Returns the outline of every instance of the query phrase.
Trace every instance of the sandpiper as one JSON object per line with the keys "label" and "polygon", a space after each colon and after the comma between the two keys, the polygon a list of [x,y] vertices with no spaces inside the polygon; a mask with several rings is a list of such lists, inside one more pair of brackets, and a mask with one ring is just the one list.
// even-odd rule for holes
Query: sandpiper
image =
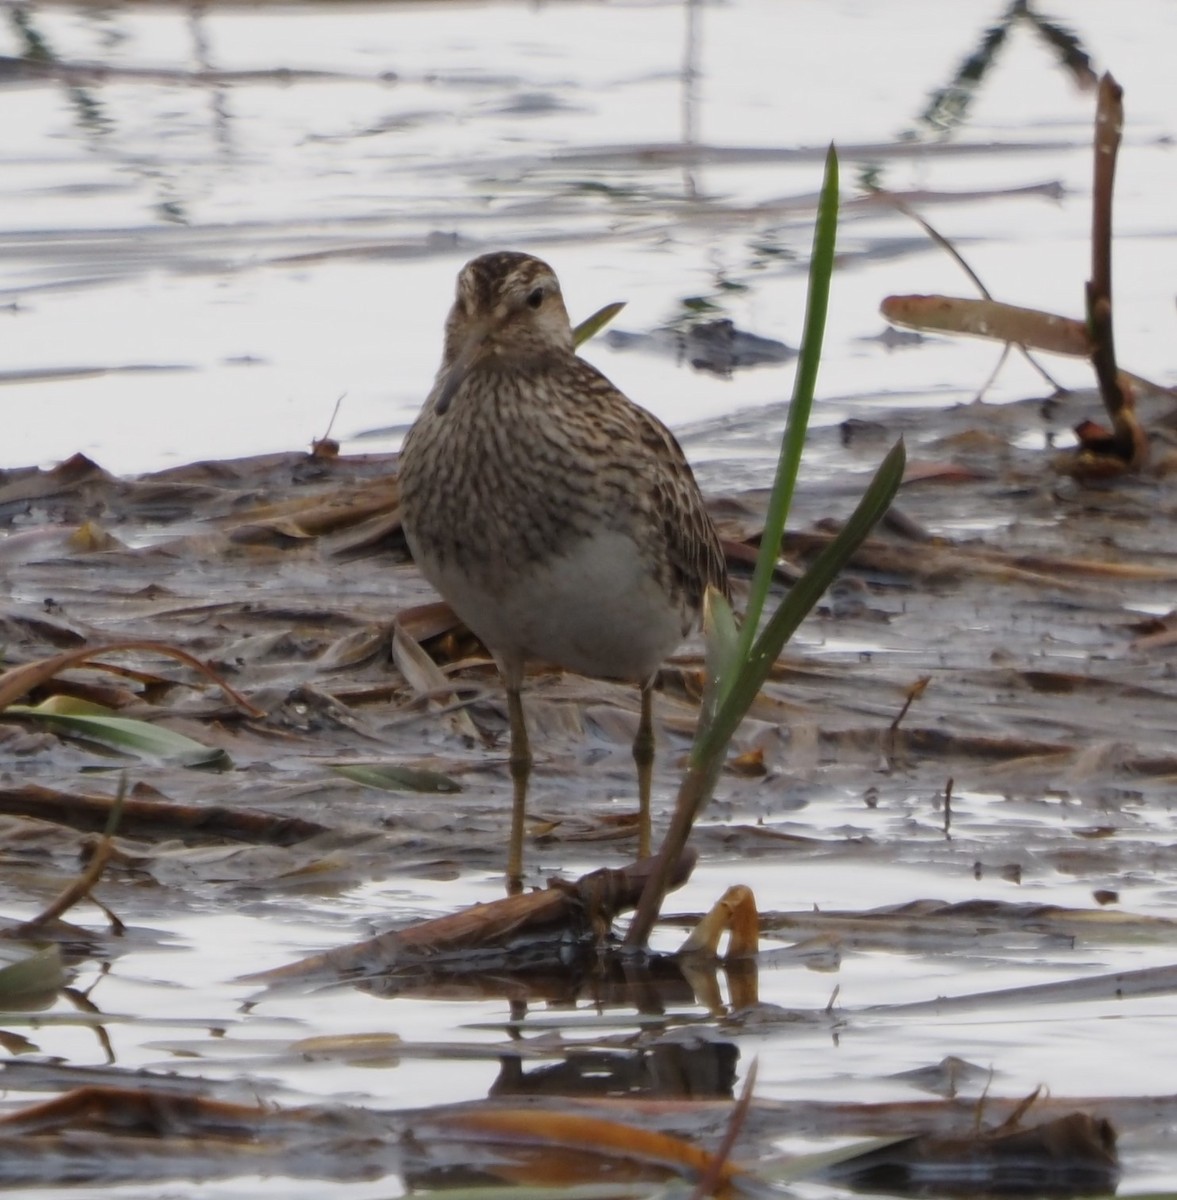
{"label": "sandpiper", "polygon": [[527,785],[532,763],[521,696],[526,662],[543,661],[581,674],[632,681],[640,687],[641,715],[632,751],[638,770],[640,813],[639,854],[649,854],[649,805],[654,746],[651,718],[652,683],[658,667],[700,621],[707,586],[729,593],[722,547],[687,461],[673,434],[578,355],[558,280],[549,265],[523,252],[495,252],[473,259],[458,274],[456,298],[446,321],[442,362],[433,387],[405,442],[399,466],[403,524],[411,552],[422,573],[493,654],[505,683],[510,727],[510,761],[514,798],[507,871],[508,890],[520,890]]}

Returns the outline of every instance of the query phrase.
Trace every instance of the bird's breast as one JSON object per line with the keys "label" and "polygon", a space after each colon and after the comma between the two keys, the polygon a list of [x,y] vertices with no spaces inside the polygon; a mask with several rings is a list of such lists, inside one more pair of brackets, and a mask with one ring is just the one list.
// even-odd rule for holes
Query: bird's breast
{"label": "bird's breast", "polygon": [[660,585],[654,566],[630,537],[611,531],[601,531],[572,541],[557,553],[508,568],[493,570],[474,569],[470,563],[422,561],[423,571],[469,627],[507,665],[539,660],[582,674],[639,681],[647,680],[683,639],[695,616]]}

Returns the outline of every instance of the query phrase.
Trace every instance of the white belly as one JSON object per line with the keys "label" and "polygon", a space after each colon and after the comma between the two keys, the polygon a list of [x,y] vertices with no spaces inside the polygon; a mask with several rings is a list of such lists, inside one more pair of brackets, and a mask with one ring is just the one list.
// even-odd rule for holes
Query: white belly
{"label": "white belly", "polygon": [[689,627],[689,616],[665,594],[630,539],[619,533],[605,532],[578,541],[569,554],[537,564],[528,563],[516,574],[489,582],[431,563],[423,563],[424,572],[469,627],[484,641],[508,671],[528,660],[541,660],[580,673],[642,682],[652,676],[663,659],[679,645]]}

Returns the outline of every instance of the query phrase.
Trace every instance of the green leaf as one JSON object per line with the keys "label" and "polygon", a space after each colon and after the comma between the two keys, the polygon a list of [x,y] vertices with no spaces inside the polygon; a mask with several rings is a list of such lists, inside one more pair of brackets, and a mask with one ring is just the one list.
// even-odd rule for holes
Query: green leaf
{"label": "green leaf", "polygon": [[223,749],[206,746],[185,735],[148,722],[118,716],[104,706],[72,697],[55,694],[36,706],[12,705],[5,710],[6,716],[23,716],[43,721],[62,732],[111,746],[119,750],[152,757],[185,767],[225,769],[232,766],[232,761]]}
{"label": "green leaf", "polygon": [[741,634],[741,657],[747,657],[755,637],[772,580],[772,576],[795,487],[816,386],[825,328],[836,241],[839,175],[837,155],[832,145],[827,153],[825,174],[819,202],[810,267],[806,317],[791,402]]}
{"label": "green leaf", "polygon": [[[866,493],[845,526],[800,579],[774,613],[712,711],[705,704],[688,761],[688,768],[679,789],[674,814],[624,942],[627,949],[644,949],[660,909],[672,865],[677,863],[689,838],[695,820],[710,799],[721,771],[728,744],[783,646],[889,506],[901,482],[905,463],[903,440],[898,441],[883,461]],[[715,681],[708,679],[708,690],[716,687]]]}
{"label": "green leaf", "polygon": [[574,346],[578,347],[593,337],[619,314],[625,306],[625,302],[613,302],[598,310],[575,327],[573,331]]}
{"label": "green leaf", "polygon": [[0,1006],[11,1009],[37,1007],[52,1003],[58,991],[66,983],[66,973],[59,948],[53,945],[30,953],[24,957],[0,968]]}
{"label": "green leaf", "polygon": [[794,390],[745,617],[734,652],[727,644],[731,634],[721,614],[713,622],[716,631],[707,635],[709,676],[701,716],[671,822],[624,941],[629,951],[645,948],[665,895],[670,874],[685,848],[695,820],[713,794],[731,737],[759,691],[782,647],[887,509],[902,480],[905,458],[902,440],[892,448],[847,524],[803,575],[759,633],[758,628],[765,605],[796,480],[816,385],[833,266],[838,204],[838,161],[833,145],[827,156],[810,268],[807,313]]}
{"label": "green leaf", "polygon": [[692,763],[701,762],[713,755],[721,756],[740,721],[755,698],[782,648],[888,509],[901,483],[906,460],[904,445],[901,438],[887,455],[851,517],[804,574],[792,587],[763,630],[723,696],[714,718],[696,740],[691,756]]}
{"label": "green leaf", "polygon": [[442,773],[388,763],[384,764],[333,764],[332,769],[338,774],[354,782],[384,791],[430,793],[457,793],[462,791],[461,785]]}
{"label": "green leaf", "polygon": [[706,682],[702,706],[701,723],[708,724],[712,720],[721,695],[738,666],[739,629],[730,605],[726,598],[712,586],[708,586],[704,599],[703,632],[705,647]]}

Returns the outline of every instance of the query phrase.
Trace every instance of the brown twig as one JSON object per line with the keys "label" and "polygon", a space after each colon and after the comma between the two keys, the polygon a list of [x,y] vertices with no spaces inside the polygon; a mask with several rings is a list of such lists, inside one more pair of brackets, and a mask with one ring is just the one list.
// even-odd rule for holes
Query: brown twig
{"label": "brown twig", "polygon": [[[178,659],[207,677],[218,686],[241,710],[254,717],[266,715],[249,702],[208,665],[181,648],[159,641],[144,639],[121,639],[109,643],[84,647],[32,662],[18,665],[0,673],[0,711],[15,702],[27,693],[69,668],[88,664],[91,659],[111,652],[128,650],[153,652]],[[95,663],[99,668],[105,664]]]}
{"label": "brown twig", "polygon": [[[993,297],[977,274],[953,244],[905,201],[894,193],[881,189],[878,194],[904,215],[918,224],[933,241],[948,253],[973,283],[985,300],[993,301]],[[1006,342],[1000,359],[989,378],[978,394],[978,400],[990,386],[1007,357],[1010,346],[1016,346],[1026,360],[1057,393],[1065,390],[1032,355],[1026,345],[1020,342]]]}
{"label": "brown twig", "polygon": [[753,1059],[749,1067],[740,1096],[732,1111],[722,1140],[710,1163],[687,1200],[702,1200],[714,1194],[716,1190],[724,1181],[724,1170],[731,1156],[732,1151],[745,1123],[751,1105],[758,1068],[758,1060]]}
{"label": "brown twig", "polygon": [[903,705],[889,726],[887,740],[889,762],[894,762],[898,728],[914,701],[922,696],[931,680],[931,676],[921,676],[908,689]]}
{"label": "brown twig", "polygon": [[1100,394],[1113,426],[1113,436],[1107,449],[1131,467],[1140,467],[1147,459],[1148,443],[1135,414],[1131,387],[1117,368],[1114,345],[1112,293],[1112,205],[1116,161],[1123,127],[1123,91],[1110,74],[1105,72],[1100,81],[1095,125],[1092,233],[1092,275],[1086,286],[1087,323],[1092,344],[1091,361],[1099,383]]}
{"label": "brown twig", "polygon": [[1100,80],[1095,127],[1092,232],[1092,275],[1088,286],[1093,296],[1106,298],[1110,306],[1112,273],[1111,266],[1112,206],[1115,168],[1123,122],[1122,90],[1109,73]]}
{"label": "brown twig", "polygon": [[[189,804],[151,798],[143,795],[117,801],[121,810],[120,827],[130,836],[215,837],[254,844],[293,845],[324,832],[325,826],[302,818],[223,805]],[[0,814],[50,821],[83,831],[96,831],[108,828],[115,800],[107,795],[62,791],[27,782],[11,789],[0,784]]]}
{"label": "brown twig", "polygon": [[[38,932],[51,922],[59,918],[68,910],[87,897],[102,875],[113,849],[113,835],[118,824],[127,790],[127,777],[125,771],[121,777],[117,794],[113,802],[102,838],[95,850],[87,867],[38,915],[15,927],[12,932],[14,936],[26,936]],[[122,923],[102,905],[104,911],[114,920],[116,933],[125,932]]]}

